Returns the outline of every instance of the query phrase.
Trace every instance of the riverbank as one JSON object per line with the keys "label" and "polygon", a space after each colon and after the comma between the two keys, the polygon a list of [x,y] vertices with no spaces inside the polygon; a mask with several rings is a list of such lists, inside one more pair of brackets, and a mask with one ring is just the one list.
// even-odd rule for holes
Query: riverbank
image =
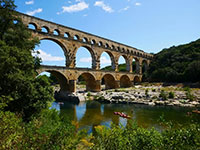
{"label": "riverbank", "polygon": [[128,88],[112,89],[108,90],[104,90],[100,92],[85,92],[79,91],[74,95],[78,97],[80,101],[91,100],[96,100],[100,102],[107,103],[120,103],[135,104],[156,105],[178,106],[185,107],[200,107],[200,89],[198,88],[194,88],[182,87],[181,85],[165,86],[164,87],[163,84],[156,83],[158,84],[147,84],[135,85],[134,87]]}

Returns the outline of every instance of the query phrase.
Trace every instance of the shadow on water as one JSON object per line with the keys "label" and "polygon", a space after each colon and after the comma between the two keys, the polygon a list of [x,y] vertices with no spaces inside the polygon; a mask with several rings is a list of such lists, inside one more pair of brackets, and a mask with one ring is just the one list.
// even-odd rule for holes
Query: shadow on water
{"label": "shadow on water", "polygon": [[[200,123],[200,114],[192,114],[188,115],[188,112],[192,112],[192,108],[175,107],[169,106],[153,106],[134,104],[102,104],[96,101],[76,102],[65,101],[63,102],[55,102],[52,104],[52,108],[56,108],[61,113],[59,114],[72,121],[78,122],[80,129],[87,128],[89,133],[93,131],[94,127],[98,125],[104,125],[110,127],[112,121],[114,124],[126,126],[130,120],[136,121],[138,125],[145,128],[149,128],[154,127],[159,130],[163,130],[163,126],[161,125],[159,120],[161,116],[164,116],[164,120],[168,122],[172,122],[175,128],[179,126],[179,125],[186,126],[194,121]],[[131,119],[126,119],[114,114],[114,112],[123,112],[131,117]]]}
{"label": "shadow on water", "polygon": [[66,102],[78,105],[80,102],[80,101],[78,97],[73,95],[74,94],[68,93],[64,93],[64,94],[61,92],[57,92],[57,90],[54,94],[54,99],[55,97],[56,102]]}

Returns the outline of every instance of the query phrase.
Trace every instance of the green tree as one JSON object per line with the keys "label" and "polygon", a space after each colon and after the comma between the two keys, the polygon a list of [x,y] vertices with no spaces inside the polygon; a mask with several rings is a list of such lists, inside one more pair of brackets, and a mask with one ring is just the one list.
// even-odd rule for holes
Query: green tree
{"label": "green tree", "polygon": [[178,46],[173,46],[167,49],[164,49],[160,52],[156,54],[151,62],[150,67],[149,65],[148,73],[147,77],[149,77],[149,80],[152,81],[173,82],[197,82],[199,81],[200,71],[200,61],[199,63],[200,57],[200,39],[190,43]]}
{"label": "green tree", "polygon": [[186,80],[195,81],[193,82],[198,81],[200,82],[200,61],[198,60],[194,61],[192,61],[188,66],[185,71],[185,76]]}
{"label": "green tree", "polygon": [[28,120],[34,114],[40,112],[43,108],[47,108],[48,104],[46,103],[53,100],[53,93],[49,83],[46,78],[41,76],[36,78],[36,74],[35,69],[39,63],[38,58],[33,58],[32,53],[35,46],[40,41],[32,38],[30,33],[20,20],[15,11],[16,6],[14,4],[13,0],[0,0],[0,24],[1,28],[0,33],[0,91],[0,105],[2,110],[9,111],[19,113],[23,118],[24,120]]}
{"label": "green tree", "polygon": [[54,77],[56,76],[51,73],[49,79],[51,80],[51,84],[58,84],[58,81],[56,77]]}

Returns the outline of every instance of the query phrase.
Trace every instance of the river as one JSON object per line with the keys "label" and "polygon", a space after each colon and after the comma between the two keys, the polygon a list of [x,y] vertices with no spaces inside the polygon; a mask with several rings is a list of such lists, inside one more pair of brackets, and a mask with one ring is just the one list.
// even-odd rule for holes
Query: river
{"label": "river", "polygon": [[[136,121],[138,125],[145,128],[149,128],[153,127],[159,130],[163,130],[163,126],[160,123],[160,118],[164,118],[168,122],[172,122],[175,128],[179,125],[186,126],[194,121],[200,123],[200,114],[193,114],[187,113],[192,111],[195,108],[190,108],[166,106],[154,106],[134,104],[102,104],[96,101],[88,101],[84,102],[80,102],[79,104],[75,104],[67,102],[53,102],[52,107],[58,110],[62,116],[66,117],[72,121],[78,122],[79,128],[82,129],[87,129],[90,134],[95,125],[104,125],[110,127],[112,121],[115,124],[120,124],[126,126],[127,122],[131,120]],[[126,119],[114,114],[114,112],[123,112],[131,117],[131,119]]]}

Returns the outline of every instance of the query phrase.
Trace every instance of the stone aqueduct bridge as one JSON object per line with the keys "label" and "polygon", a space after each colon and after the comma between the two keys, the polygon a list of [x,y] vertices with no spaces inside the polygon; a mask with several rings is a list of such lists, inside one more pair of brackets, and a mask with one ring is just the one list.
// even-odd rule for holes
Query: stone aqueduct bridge
{"label": "stone aqueduct bridge", "polygon": [[[63,50],[66,60],[66,67],[54,66],[42,66],[42,68],[38,70],[38,74],[39,73],[46,71],[51,73],[56,76],[60,84],[61,88],[61,92],[76,92],[76,82],[81,74],[86,81],[86,90],[91,91],[101,91],[101,80],[104,79],[107,90],[109,88],[129,87],[136,82],[140,82],[142,79],[142,67],[144,65],[146,70],[153,56],[154,55],[146,53],[144,51],[107,39],[88,33],[71,28],[48,21],[38,18],[19,13],[19,15],[23,23],[28,27],[31,25],[35,28],[30,29],[33,36],[39,38],[39,40],[50,40],[56,42]],[[90,52],[92,59],[92,69],[82,68],[76,68],[76,55],[77,51],[80,47],[84,47]],[[103,52],[106,52],[110,57],[113,71],[104,71],[100,70],[100,57]],[[126,72],[118,72],[118,61],[120,56],[123,56],[126,62]],[[133,70],[132,63],[134,59],[136,64],[135,70]]]}

